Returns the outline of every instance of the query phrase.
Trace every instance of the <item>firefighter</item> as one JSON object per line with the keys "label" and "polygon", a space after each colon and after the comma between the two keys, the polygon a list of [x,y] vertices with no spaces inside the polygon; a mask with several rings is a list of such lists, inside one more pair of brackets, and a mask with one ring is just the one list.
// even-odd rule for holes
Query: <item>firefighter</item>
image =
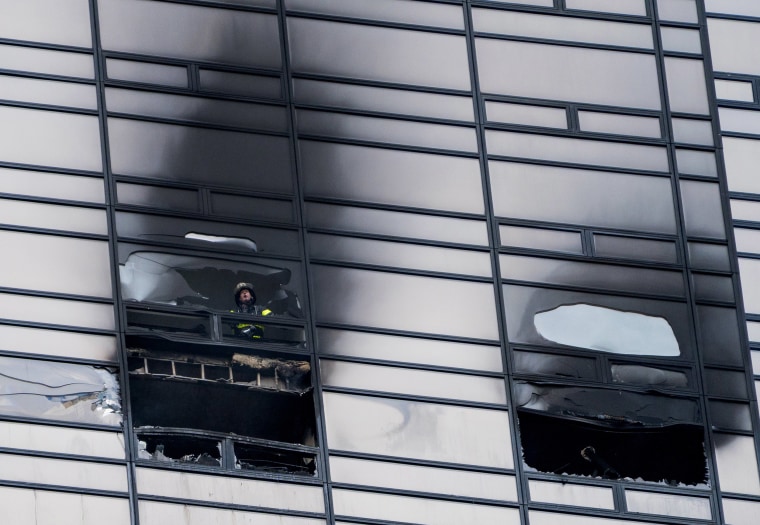
{"label": "firefighter", "polygon": [[[251,283],[240,282],[236,285],[233,292],[237,308],[234,312],[262,316],[266,316],[274,314],[271,310],[256,304],[256,296]],[[234,328],[235,334],[240,337],[246,338],[261,339],[264,333],[264,327],[257,324],[242,322],[238,322]]]}

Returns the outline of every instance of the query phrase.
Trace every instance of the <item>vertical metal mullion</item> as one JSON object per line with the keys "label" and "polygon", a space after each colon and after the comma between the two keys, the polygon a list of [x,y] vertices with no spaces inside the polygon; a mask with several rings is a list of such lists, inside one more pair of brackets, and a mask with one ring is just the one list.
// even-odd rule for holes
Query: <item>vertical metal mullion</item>
{"label": "vertical metal mullion", "polygon": [[105,105],[105,60],[100,37],[98,4],[97,0],[89,0],[91,29],[92,35],[98,116],[106,202],[106,215],[109,237],[108,241],[111,266],[112,292],[116,333],[117,356],[119,361],[119,371],[125,452],[127,467],[128,492],[130,505],[130,525],[139,525],[139,504],[137,492],[136,473],[135,465],[137,438],[133,431],[130,402],[130,391],[125,339],[126,313],[122,307],[118,268],[118,244],[116,238],[116,225],[114,205],[116,201],[116,183],[113,179],[110,162],[107,120],[107,113]]}
{"label": "vertical metal mullion", "polygon": [[485,102],[480,88],[471,9],[471,0],[466,0],[463,5],[467,50],[470,69],[472,93],[483,193],[483,200],[489,240],[495,305],[497,313],[499,335],[505,386],[508,393],[507,404],[509,411],[511,448],[515,470],[519,511],[522,523],[528,523],[528,491],[527,480],[523,470],[517,418],[512,392],[512,366],[506,326],[499,256],[499,225],[494,212],[492,203],[485,130]]}

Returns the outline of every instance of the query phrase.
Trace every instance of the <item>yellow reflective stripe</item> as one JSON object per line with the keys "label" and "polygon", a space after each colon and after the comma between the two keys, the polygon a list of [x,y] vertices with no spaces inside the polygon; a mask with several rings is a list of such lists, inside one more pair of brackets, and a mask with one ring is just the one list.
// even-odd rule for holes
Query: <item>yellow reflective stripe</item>
{"label": "yellow reflective stripe", "polygon": [[273,312],[269,309],[264,309],[261,313],[262,316],[267,316],[272,314]]}

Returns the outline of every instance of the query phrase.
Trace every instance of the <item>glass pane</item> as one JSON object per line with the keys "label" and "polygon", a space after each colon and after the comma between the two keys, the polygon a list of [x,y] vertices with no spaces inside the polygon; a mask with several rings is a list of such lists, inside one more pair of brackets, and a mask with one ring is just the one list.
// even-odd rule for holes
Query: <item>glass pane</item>
{"label": "glass pane", "polygon": [[744,373],[740,372],[712,369],[705,369],[705,388],[708,395],[715,396],[742,398],[746,399],[747,395],[747,390],[746,379]]}
{"label": "glass pane", "polygon": [[664,172],[668,171],[667,151],[664,147],[609,142],[504,131],[486,130],[486,140],[489,154],[531,159],[537,159],[571,163],[615,167]]}
{"label": "glass pane", "polygon": [[586,42],[618,46],[653,49],[651,29],[647,25],[594,20],[561,16],[550,16],[512,11],[501,11],[473,8],[472,12],[474,31],[479,32],[577,42]]}
{"label": "glass pane", "polygon": [[747,221],[760,222],[760,202],[747,200],[732,199],[730,202],[732,216],[734,220],[743,220]]}
{"label": "glass pane", "polygon": [[35,171],[0,168],[0,192],[5,193],[57,199],[74,200],[85,202],[104,204],[104,186],[102,178],[90,177],[84,177],[53,173],[48,173]]}
{"label": "glass pane", "polygon": [[658,138],[662,136],[660,121],[659,117],[649,117],[595,112],[579,110],[578,113],[579,123],[581,131],[636,136]]}
{"label": "glass pane", "polygon": [[321,328],[317,328],[320,354],[349,356],[353,357],[382,360],[474,370],[497,372],[502,372],[502,359],[499,347],[437,340]]}
{"label": "glass pane", "polygon": [[[704,121],[688,119],[673,118],[671,121],[673,127],[674,141],[682,143],[713,146],[713,134],[712,123],[709,121]],[[721,126],[723,126],[722,114],[721,116]]]}
{"label": "glass pane", "polygon": [[739,101],[744,102],[753,102],[754,99],[752,83],[745,81],[736,81],[720,79],[715,79],[715,85],[716,95],[718,99]]}
{"label": "glass pane", "polygon": [[77,232],[104,235],[108,233],[105,210],[64,205],[45,204],[41,203],[0,198],[0,223],[25,227]]}
{"label": "glass pane", "polygon": [[655,60],[652,55],[532,43],[476,38],[480,83],[483,92],[497,94],[639,108],[656,110],[660,108],[660,99]]}
{"label": "glass pane", "polygon": [[356,491],[341,489],[333,489],[333,498],[336,514],[346,516],[356,516],[396,522],[404,521],[418,523],[442,525],[459,525],[463,523],[497,523],[505,525],[520,525],[519,511],[515,508],[480,505],[450,501]]}
{"label": "glass pane", "polygon": [[333,482],[344,483],[401,490],[408,490],[458,496],[506,501],[517,501],[515,477],[509,475],[464,471],[387,462],[372,461],[336,456],[330,456],[330,474]]}
{"label": "glass pane", "polygon": [[684,209],[684,214],[687,236],[700,236],[725,239],[724,221],[719,186],[716,184],[692,181],[680,181],[681,197]]}
{"label": "glass pane", "polygon": [[36,490],[6,487],[1,487],[0,492],[0,504],[8,516],[13,516],[14,525],[69,524],[80,524],[87,525],[101,523],[108,523],[112,525],[130,525],[130,507],[129,500],[125,498],[95,496],[76,493],[67,493],[44,490]]}
{"label": "glass pane", "polygon": [[721,129],[725,131],[731,131],[741,133],[760,134],[760,118],[758,118],[756,111],[752,110],[751,111],[732,108],[720,108],[719,110]]}
{"label": "glass pane", "polygon": [[626,267],[618,265],[608,265],[513,255],[499,255],[502,278],[554,284],[562,286],[579,287],[676,296],[682,296],[684,292],[683,276],[681,272]]}
{"label": "glass pane", "polygon": [[213,70],[200,68],[198,73],[199,75],[200,91],[218,92],[251,97],[282,98],[282,88],[280,78],[276,77]]}
{"label": "glass pane", "polygon": [[730,191],[753,193],[760,193],[760,179],[756,175],[755,168],[760,160],[760,141],[750,139],[734,137],[723,137],[727,181]]}
{"label": "glass pane", "polygon": [[650,177],[585,170],[492,161],[489,166],[495,213],[500,216],[533,220],[659,233],[675,233],[675,219],[670,180],[666,178]]}
{"label": "glass pane", "polygon": [[658,14],[660,20],[675,21],[679,22],[694,23],[698,22],[697,8],[694,0],[657,0]]}
{"label": "glass pane", "polygon": [[704,151],[688,150],[680,148],[676,148],[676,161],[678,168],[679,174],[690,174],[707,176],[712,177],[717,177],[717,164],[714,152]]}
{"label": "glass pane", "polygon": [[226,194],[217,192],[210,192],[210,213],[222,217],[239,217],[249,219],[267,220],[290,223],[294,221],[294,215],[293,202],[289,200],[279,200],[259,198],[251,196]]}
{"label": "glass pane", "polygon": [[0,425],[0,447],[63,454],[69,454],[118,459],[125,459],[124,436],[120,433],[89,430],[2,421]]}
{"label": "glass pane", "polygon": [[301,155],[301,163],[306,195],[370,202],[482,214],[484,209],[480,168],[477,159],[368,147],[301,140],[299,144]]}
{"label": "glass pane", "polygon": [[671,110],[675,112],[679,112],[710,115],[705,79],[704,65],[703,61],[669,57],[665,57],[665,64],[668,92]]}
{"label": "glass pane", "polygon": [[[760,510],[760,502],[756,501],[731,499],[723,497],[722,500],[723,511],[726,522],[732,525],[754,525]],[[717,6],[711,10],[718,10]],[[719,0],[724,3],[727,0]]]}
{"label": "glass pane", "polygon": [[167,503],[145,500],[140,500],[139,505],[139,516],[141,525],[164,525],[168,523],[231,525],[326,525],[326,520],[317,518],[306,518],[275,514],[267,514],[259,512],[251,512],[236,510]]}
{"label": "glass pane", "polygon": [[408,121],[305,110],[297,110],[298,132],[302,134],[328,136],[368,141],[410,145],[420,147],[456,150],[471,152],[477,152],[477,142],[474,128],[459,126],[452,126]]}
{"label": "glass pane", "polygon": [[288,193],[292,192],[292,183],[290,171],[290,148],[287,138],[238,132],[197,128],[177,125],[113,118],[108,119],[109,139],[113,171],[119,174],[165,180],[201,183]]}
{"label": "glass pane", "polygon": [[660,27],[663,50],[669,51],[701,54],[701,43],[699,30],[687,29],[671,27]]}
{"label": "glass pane", "polygon": [[503,3],[523,5],[537,6],[548,7],[554,7],[554,0],[489,0],[495,3]]}
{"label": "glass pane", "polygon": [[306,208],[306,220],[308,228],[336,230],[421,239],[436,240],[442,242],[488,246],[488,240],[485,221],[450,218],[411,213],[397,212],[354,207],[307,203]]}
{"label": "glass pane", "polygon": [[392,22],[443,27],[451,29],[464,29],[462,10],[457,6],[439,5],[407,0],[324,0],[317,2],[310,0],[285,0],[286,9],[313,13],[370,19]]}
{"label": "glass pane", "polygon": [[488,284],[336,267],[313,265],[315,308],[318,322],[350,324],[491,340],[498,339],[496,315],[492,285]]}
{"label": "glass pane", "polygon": [[108,112],[124,113],[200,123],[283,132],[287,131],[288,121],[286,110],[282,107],[211,99],[114,88],[106,88],[106,103]]}
{"label": "glass pane", "polygon": [[503,379],[482,377],[459,374],[436,372],[321,359],[320,363],[321,375],[324,385],[346,388],[420,396],[453,399],[474,402],[500,404],[506,404],[505,385]]}
{"label": "glass pane", "polygon": [[485,101],[485,108],[488,116],[487,119],[492,122],[563,129],[567,129],[567,110],[564,108],[507,103],[491,101]]}
{"label": "glass pane", "polygon": [[611,375],[613,382],[626,384],[637,385],[660,388],[683,388],[688,387],[689,379],[687,373],[659,368],[645,366],[624,364],[611,364],[610,369]]}
{"label": "glass pane", "polygon": [[92,54],[68,52],[18,46],[4,45],[0,44],[0,68],[4,69],[76,77],[90,79],[94,78],[94,63]]}
{"label": "glass pane", "polygon": [[3,2],[0,6],[0,33],[4,38],[73,46],[92,47],[92,39],[90,29],[89,1],[85,0],[71,0],[64,2],[57,0],[25,0],[21,2]]}
{"label": "glass pane", "polygon": [[550,503],[561,505],[567,505],[616,510],[611,488],[567,483],[558,483],[530,480],[529,484],[530,498],[532,502]]}
{"label": "glass pane", "polygon": [[[708,29],[710,41],[710,48],[714,70],[752,75],[760,75],[760,25],[754,22],[713,18],[708,18]],[[737,54],[736,49],[737,42],[742,42],[742,52]]]}
{"label": "glass pane", "polygon": [[710,417],[713,428],[718,428],[726,430],[734,430],[752,432],[752,419],[749,405],[741,403],[732,403],[714,400],[709,400],[708,406],[710,413]]}
{"label": "glass pane", "polygon": [[27,78],[4,75],[0,75],[0,99],[23,102],[73,107],[93,110],[97,109],[97,103],[95,87],[91,85],[56,81]]}
{"label": "glass pane", "polygon": [[240,11],[144,0],[99,0],[99,17],[103,48],[110,50],[131,53],[170,57],[198,61],[208,61],[250,67],[280,68],[281,62],[277,16],[249,11]]}
{"label": "glass pane", "polygon": [[[109,369],[85,365],[33,360],[4,357],[0,357],[0,372],[4,378],[0,393],[3,402],[0,406],[0,412],[7,415],[113,426],[118,426],[122,424],[121,405],[117,376]],[[5,464],[3,468],[4,476],[8,475]],[[112,490],[126,490],[126,488],[112,488]],[[48,478],[44,483],[55,483]],[[31,479],[27,481],[44,481]]]}
{"label": "glass pane", "polygon": [[723,245],[689,242],[688,245],[690,264],[692,268],[697,269],[727,271],[731,269],[730,264],[730,258],[727,247]]}
{"label": "glass pane", "polygon": [[721,489],[724,493],[729,492],[743,494],[760,495],[760,480],[758,476],[757,457],[755,451],[755,442],[753,437],[725,434],[713,433],[717,467]]}
{"label": "glass pane", "polygon": [[[600,518],[583,515],[574,515],[567,513],[561,513],[562,525],[644,525],[651,522],[634,521],[629,519],[624,520],[607,518]],[[557,523],[557,512],[551,512],[531,510],[529,514],[531,525],[552,525]]]}
{"label": "glass pane", "polygon": [[467,121],[471,123],[474,119],[472,98],[468,97],[420,92],[405,90],[310,80],[297,78],[293,79],[294,99],[296,103],[369,111]]}
{"label": "glass pane", "polygon": [[678,259],[676,245],[674,241],[647,239],[599,234],[594,234],[594,255],[601,257],[609,257],[677,264]]}
{"label": "glass pane", "polygon": [[626,505],[629,512],[673,516],[706,520],[710,520],[712,516],[710,500],[706,498],[629,490],[625,490]]}
{"label": "glass pane", "polygon": [[[0,244],[3,248],[4,255],[0,260],[0,286],[110,298],[112,294],[110,262],[107,242],[85,239],[7,231],[0,231]],[[59,257],[51,257],[51,254],[59,254]]]}
{"label": "glass pane", "polygon": [[324,500],[322,487],[272,481],[216,476],[138,467],[136,471],[137,490],[139,494],[171,498],[178,498],[197,501],[207,501],[216,503],[262,507],[318,513],[324,513]]}
{"label": "glass pane", "polygon": [[356,25],[320,20],[288,17],[288,34],[290,42],[291,64],[294,72],[308,73],[464,90],[470,91],[469,67],[465,39],[461,36],[361,25]]}
{"label": "glass pane", "polygon": [[[585,306],[579,313],[586,311],[612,321],[625,321],[623,325],[591,323],[598,328],[581,335],[590,339],[598,335],[599,341],[591,349],[613,351],[641,355],[650,355],[655,351],[661,355],[678,355],[679,350],[688,356],[692,345],[690,338],[685,304],[665,301],[535,288],[513,285],[504,285],[504,292],[507,323],[510,341],[518,343],[546,345],[548,341],[541,336],[537,330],[534,319],[542,313],[573,305]],[[546,325],[561,334],[562,325]],[[633,317],[641,323],[634,326],[627,321]],[[646,327],[644,331],[637,330],[637,326]],[[605,334],[611,337],[608,341],[602,338]],[[594,319],[592,315],[584,319]],[[605,326],[611,330],[604,330]]]}
{"label": "glass pane", "polygon": [[733,303],[734,299],[733,281],[731,277],[692,273],[694,285],[694,295],[697,300],[717,301]]}
{"label": "glass pane", "polygon": [[518,373],[544,375],[587,379],[594,380],[598,379],[596,359],[590,358],[561,355],[562,354],[533,352],[518,350],[512,350],[514,372]]}
{"label": "glass pane", "polygon": [[[68,300],[0,293],[0,318],[32,322],[43,322],[52,324],[109,330],[114,330],[114,314],[113,305]],[[40,312],[45,312],[44,319],[41,319]]]}
{"label": "glass pane", "polygon": [[314,259],[362,263],[439,272],[491,277],[491,261],[489,253],[446,248],[380,241],[340,236],[332,236],[316,234],[309,234],[309,255]]}
{"label": "glass pane", "polygon": [[97,116],[76,114],[3,106],[0,110],[0,156],[4,161],[94,171],[101,171],[102,167],[101,157],[100,134]]}
{"label": "glass pane", "polygon": [[737,320],[738,320],[736,309],[724,308],[702,305],[698,305],[697,310],[700,334],[703,342],[702,350],[705,363],[737,366],[741,367],[744,365],[742,347]]}
{"label": "glass pane", "polygon": [[142,62],[112,58],[107,58],[106,63],[107,75],[109,79],[116,80],[121,80],[175,87],[188,88],[188,68],[181,66],[174,66],[162,64]]}
{"label": "glass pane", "polygon": [[562,252],[579,254],[583,254],[583,249],[581,236],[580,232],[574,231],[568,231],[505,225],[500,225],[499,230],[502,246]]}
{"label": "glass pane", "polygon": [[328,445],[333,449],[435,461],[478,465],[499,468],[512,468],[508,413],[502,411],[392,399],[349,395],[326,392],[324,396]]}
{"label": "glass pane", "polygon": [[75,358],[117,363],[116,342],[113,336],[98,335],[5,325],[0,325],[0,347],[5,351],[52,356],[63,358]]}
{"label": "glass pane", "polygon": [[743,253],[755,254],[760,253],[760,244],[757,243],[760,241],[760,230],[741,228],[734,228],[734,232],[736,244],[736,248],[738,252]]}
{"label": "glass pane", "polygon": [[646,5],[645,0],[616,0],[612,3],[607,0],[565,0],[567,9],[573,9],[595,11],[600,11],[612,13],[646,16]]}
{"label": "glass pane", "polygon": [[160,208],[168,210],[196,212],[200,211],[199,195],[197,191],[166,187],[137,184],[122,182],[117,182],[116,186],[118,197],[118,203],[123,204],[156,208]]}

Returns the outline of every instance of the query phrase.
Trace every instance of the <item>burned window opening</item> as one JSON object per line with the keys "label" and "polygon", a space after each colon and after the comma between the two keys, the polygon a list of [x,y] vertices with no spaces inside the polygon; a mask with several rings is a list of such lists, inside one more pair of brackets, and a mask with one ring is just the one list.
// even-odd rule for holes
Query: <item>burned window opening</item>
{"label": "burned window opening", "polygon": [[707,468],[704,447],[704,430],[699,406],[695,399],[589,387],[517,382],[514,388],[523,458],[527,466],[541,472],[600,477],[607,479],[624,478],[672,484],[696,485],[707,483]]}
{"label": "burned window opening", "polygon": [[[140,453],[140,458],[186,465],[218,466],[230,469],[314,475],[315,469],[314,452],[297,448],[315,446],[315,421],[311,377],[311,363],[300,354],[245,349],[233,346],[195,343],[150,336],[129,335],[127,339],[132,417],[138,435],[145,445]],[[233,459],[232,444],[224,460],[225,451],[215,455],[210,441],[201,442],[179,434],[200,433],[219,436],[219,441],[233,438],[239,441],[244,436],[265,444],[235,446],[240,452],[238,461]]]}

